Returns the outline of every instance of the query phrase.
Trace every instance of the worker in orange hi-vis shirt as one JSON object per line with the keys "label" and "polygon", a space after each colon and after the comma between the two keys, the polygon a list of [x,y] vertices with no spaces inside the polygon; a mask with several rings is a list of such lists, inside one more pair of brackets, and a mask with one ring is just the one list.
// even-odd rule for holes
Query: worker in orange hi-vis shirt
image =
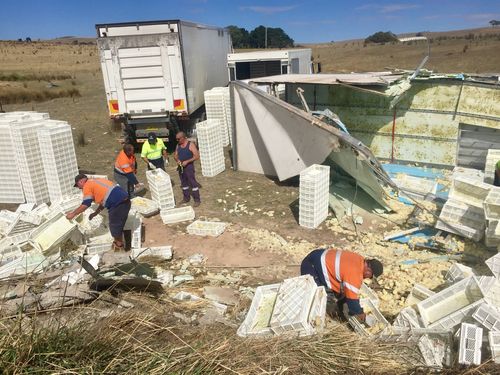
{"label": "worker in orange hi-vis shirt", "polygon": [[129,144],[125,144],[115,160],[114,169],[114,176],[115,180],[118,184],[124,190],[128,193],[131,199],[134,195],[134,190],[138,190],[143,188],[142,184],[140,184],[136,177],[137,169],[137,162],[134,153],[134,149],[133,145]]}
{"label": "worker in orange hi-vis shirt", "polygon": [[355,315],[360,321],[365,321],[366,316],[359,302],[360,289],[364,279],[370,279],[374,277],[379,277],[383,272],[383,266],[381,262],[375,259],[366,259],[362,256],[353,252],[333,249],[317,249],[308,254],[301,263],[301,275],[308,274],[312,276],[318,286],[324,286],[329,293],[333,293],[337,301],[337,304],[341,313],[344,303],[348,303],[349,315]]}
{"label": "worker in orange hi-vis shirt", "polygon": [[89,179],[85,174],[80,174],[75,177],[75,186],[83,191],[83,200],[80,206],[65,216],[69,221],[89,208],[93,201],[99,205],[96,211],[89,215],[89,220],[91,220],[105,208],[108,208],[109,223],[109,227],[111,234],[114,239],[113,246],[114,250],[124,250],[123,230],[131,207],[131,202],[127,193],[121,187],[106,179]]}

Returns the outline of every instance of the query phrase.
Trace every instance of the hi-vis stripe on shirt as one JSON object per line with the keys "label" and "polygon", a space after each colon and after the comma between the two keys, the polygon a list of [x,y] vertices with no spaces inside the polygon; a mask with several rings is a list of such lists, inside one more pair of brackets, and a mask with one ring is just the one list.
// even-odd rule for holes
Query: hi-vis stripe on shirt
{"label": "hi-vis stripe on shirt", "polygon": [[331,250],[326,250],[322,253],[321,258],[321,266],[325,281],[327,285],[328,289],[332,290],[332,287],[327,268],[326,263],[326,257],[327,253]]}

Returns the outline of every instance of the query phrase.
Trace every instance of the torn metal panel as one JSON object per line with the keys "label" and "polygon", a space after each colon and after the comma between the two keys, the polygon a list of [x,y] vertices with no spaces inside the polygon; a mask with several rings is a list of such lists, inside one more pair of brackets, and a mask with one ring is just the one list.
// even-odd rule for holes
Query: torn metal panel
{"label": "torn metal panel", "polygon": [[386,72],[348,73],[330,74],[293,74],[255,78],[250,81],[257,84],[292,83],[321,84],[327,85],[342,84],[366,86],[386,86],[401,79],[405,76],[400,73],[393,73],[388,71]]}
{"label": "torn metal panel", "polygon": [[383,181],[395,187],[369,149],[358,140],[338,129],[328,125],[311,115],[287,103],[242,82],[231,82],[231,90],[233,110],[234,140],[233,157],[235,169],[250,172],[266,174],[284,180],[297,175],[304,169],[313,164],[323,164],[328,157],[328,162],[336,164],[358,181],[359,185],[379,203],[385,207]]}
{"label": "torn metal panel", "polygon": [[[283,97],[284,101],[302,109],[302,103],[296,93],[297,88],[302,88],[304,97],[311,111],[331,110],[339,116],[351,134],[368,146],[377,158],[406,163],[414,162],[445,167],[457,165],[457,152],[460,141],[460,123],[472,125],[485,129],[500,129],[500,86],[496,85],[476,82],[469,78],[461,79],[455,75],[450,77],[445,76],[420,78],[410,81],[402,78],[387,85],[356,86],[355,78],[350,85],[318,79],[299,79],[286,81]],[[284,80],[268,76],[266,80],[259,80],[259,84],[276,85]],[[476,155],[460,149],[460,156],[471,157]],[[484,163],[484,155],[480,155],[482,160],[474,160],[475,166]]]}

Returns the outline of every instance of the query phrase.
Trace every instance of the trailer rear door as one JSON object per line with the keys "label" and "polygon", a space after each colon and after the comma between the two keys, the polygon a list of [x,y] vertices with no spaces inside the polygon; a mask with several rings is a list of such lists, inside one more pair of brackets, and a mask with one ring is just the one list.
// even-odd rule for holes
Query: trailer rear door
{"label": "trailer rear door", "polygon": [[184,85],[182,61],[178,33],[165,34],[117,36],[98,39],[98,44],[101,54],[101,63],[110,110],[110,114],[125,113],[143,115],[170,112],[188,112]]}

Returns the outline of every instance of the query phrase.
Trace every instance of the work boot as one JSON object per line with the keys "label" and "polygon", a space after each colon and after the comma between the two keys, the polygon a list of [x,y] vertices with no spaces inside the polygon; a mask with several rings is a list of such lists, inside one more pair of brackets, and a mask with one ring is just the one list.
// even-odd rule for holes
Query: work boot
{"label": "work boot", "polygon": [[184,198],[181,203],[186,204],[190,202],[190,199],[188,199]]}
{"label": "work boot", "polygon": [[193,207],[197,207],[200,206],[201,202],[199,201],[195,201],[193,205]]}

